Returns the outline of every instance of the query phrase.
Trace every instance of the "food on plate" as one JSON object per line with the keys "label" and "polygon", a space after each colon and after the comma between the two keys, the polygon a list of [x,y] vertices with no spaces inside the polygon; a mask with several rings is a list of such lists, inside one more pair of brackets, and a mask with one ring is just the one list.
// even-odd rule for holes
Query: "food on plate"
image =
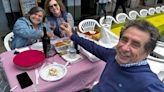
{"label": "food on plate", "polygon": [[90,35],[88,36],[93,35],[94,35],[100,32],[94,31],[90,31],[83,33],[86,35]]}
{"label": "food on plate", "polygon": [[48,71],[48,75],[51,76],[57,76],[58,74],[58,70],[54,68],[50,68]]}
{"label": "food on plate", "polygon": [[55,43],[55,46],[58,47],[66,45],[69,45],[71,41],[69,40],[65,41]]}
{"label": "food on plate", "polygon": [[97,41],[101,38],[97,35],[94,35],[93,34],[92,39]]}
{"label": "food on plate", "polygon": [[90,31],[88,32],[92,35],[96,33],[96,31]]}

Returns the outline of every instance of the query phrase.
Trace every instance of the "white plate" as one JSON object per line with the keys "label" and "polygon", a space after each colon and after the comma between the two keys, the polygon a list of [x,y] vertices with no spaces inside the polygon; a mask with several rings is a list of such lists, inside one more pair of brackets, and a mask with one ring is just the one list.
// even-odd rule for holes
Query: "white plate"
{"label": "white plate", "polygon": [[[50,81],[56,81],[62,78],[66,75],[67,71],[66,67],[64,65],[58,64],[51,64],[45,67],[39,72],[40,76],[43,80]],[[53,74],[52,72],[50,76],[50,71],[51,69],[55,69],[56,70],[55,75],[53,71]]]}
{"label": "white plate", "polygon": [[43,47],[42,42],[39,42],[35,43],[31,45],[31,49],[36,50],[43,51]]}

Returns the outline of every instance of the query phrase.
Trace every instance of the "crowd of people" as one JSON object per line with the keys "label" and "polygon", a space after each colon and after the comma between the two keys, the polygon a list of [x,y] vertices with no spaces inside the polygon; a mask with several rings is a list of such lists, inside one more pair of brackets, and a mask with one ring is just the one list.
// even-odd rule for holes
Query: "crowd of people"
{"label": "crowd of people", "polygon": [[[164,92],[164,85],[159,79],[157,75],[151,71],[150,67],[147,61],[147,56],[155,49],[156,43],[159,39],[159,34],[158,29],[148,22],[144,20],[137,20],[129,21],[121,31],[119,41],[115,48],[106,48],[98,45],[93,42],[78,36],[78,35],[73,33],[74,20],[71,14],[67,12],[64,5],[61,0],[46,0],[45,3],[44,9],[38,6],[34,7],[24,16],[18,19],[15,24],[13,29],[14,37],[12,44],[12,49],[24,47],[30,45],[34,43],[43,36],[43,27],[46,27],[47,33],[49,37],[58,36],[59,38],[67,36],[73,41],[79,45],[105,62],[106,62],[106,66],[104,70],[98,83],[92,89],[84,90],[87,92],[109,92],[107,91],[114,92]],[[116,6],[113,16],[117,11],[118,7],[121,5],[123,9],[123,12],[127,12],[126,11],[123,4],[124,0],[117,0]],[[104,10],[104,6],[101,6],[103,10]],[[81,92],[85,92],[82,89]]]}

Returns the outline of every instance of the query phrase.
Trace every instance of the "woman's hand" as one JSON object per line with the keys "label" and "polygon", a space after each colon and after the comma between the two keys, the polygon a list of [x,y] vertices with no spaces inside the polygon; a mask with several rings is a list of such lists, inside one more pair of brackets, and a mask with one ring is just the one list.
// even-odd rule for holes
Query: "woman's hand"
{"label": "woman's hand", "polygon": [[72,28],[69,23],[65,23],[65,22],[61,24],[60,27],[62,30],[63,32],[64,30],[64,34],[65,32],[67,36],[70,37],[71,37],[73,33],[72,32]]}

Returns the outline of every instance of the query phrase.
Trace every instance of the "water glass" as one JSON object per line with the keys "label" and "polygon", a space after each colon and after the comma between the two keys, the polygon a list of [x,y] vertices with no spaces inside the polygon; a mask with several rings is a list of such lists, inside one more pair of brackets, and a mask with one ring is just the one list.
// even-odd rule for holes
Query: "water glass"
{"label": "water glass", "polygon": [[69,47],[68,50],[68,54],[69,58],[74,59],[76,56],[76,52],[77,52],[75,48],[73,47]]}

